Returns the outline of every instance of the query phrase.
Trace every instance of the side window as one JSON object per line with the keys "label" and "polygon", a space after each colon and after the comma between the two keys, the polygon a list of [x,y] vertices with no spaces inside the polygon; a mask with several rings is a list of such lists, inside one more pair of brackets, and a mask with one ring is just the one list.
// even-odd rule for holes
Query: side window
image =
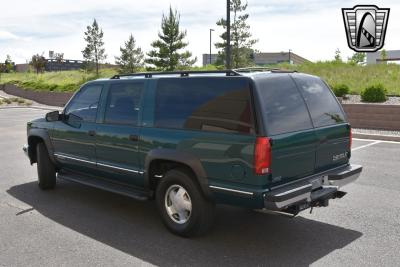
{"label": "side window", "polygon": [[259,80],[256,81],[263,111],[262,112],[269,135],[273,135],[304,130],[312,128],[311,120],[306,106],[300,93],[292,79],[286,74],[283,75]]}
{"label": "side window", "polygon": [[96,118],[97,110],[98,105],[102,89],[102,85],[89,85],[82,88],[74,97],[64,111],[66,115],[72,114],[79,117],[84,121],[89,122],[95,122]]}
{"label": "side window", "polygon": [[345,117],[341,108],[338,103],[333,94],[323,81],[319,78],[310,76],[305,76],[295,75],[294,78],[303,95],[309,109],[315,127],[319,127],[331,125],[345,122]]}
{"label": "side window", "polygon": [[179,128],[221,132],[246,133],[244,134],[254,133],[253,123],[251,113],[250,94],[247,80],[241,79],[213,78],[196,78],[174,79],[175,78],[159,79],[156,96],[155,119],[155,126],[167,128]]}
{"label": "side window", "polygon": [[138,121],[140,102],[144,84],[143,82],[136,82],[134,83],[122,83],[111,85],[108,95],[107,99],[107,103],[105,113],[105,123],[116,124],[122,124],[137,125]]}

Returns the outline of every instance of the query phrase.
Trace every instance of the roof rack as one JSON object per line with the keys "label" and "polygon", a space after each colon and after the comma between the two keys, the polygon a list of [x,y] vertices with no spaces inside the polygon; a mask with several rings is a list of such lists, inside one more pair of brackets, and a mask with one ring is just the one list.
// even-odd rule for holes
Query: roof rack
{"label": "roof rack", "polygon": [[182,71],[162,72],[142,72],[138,73],[122,74],[115,75],[110,79],[119,79],[123,77],[139,77],[143,76],[145,78],[152,78],[153,76],[164,75],[179,75],[182,77],[187,77],[191,74],[226,74],[226,76],[240,76],[241,74],[235,70],[215,70],[213,71]]}
{"label": "roof rack", "polygon": [[263,67],[248,67],[244,68],[240,68],[233,70],[239,73],[245,73],[258,72],[262,72],[269,71],[275,73],[295,73],[298,71],[294,70],[286,70],[277,68]]}

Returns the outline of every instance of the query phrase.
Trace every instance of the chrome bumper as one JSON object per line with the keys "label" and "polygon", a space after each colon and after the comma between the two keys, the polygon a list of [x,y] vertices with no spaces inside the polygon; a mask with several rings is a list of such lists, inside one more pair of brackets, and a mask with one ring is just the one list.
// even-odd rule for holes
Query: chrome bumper
{"label": "chrome bumper", "polygon": [[265,208],[273,210],[282,210],[290,208],[292,206],[300,207],[304,209],[320,203],[327,203],[328,200],[338,197],[342,197],[345,193],[338,190],[344,186],[355,181],[360,175],[362,170],[362,166],[356,165],[349,165],[342,168],[337,169],[315,176],[311,176],[308,178],[303,179],[299,182],[274,189],[264,195],[264,202]]}
{"label": "chrome bumper", "polygon": [[28,149],[29,151],[29,146],[26,144],[25,144],[22,149],[23,149],[25,155],[29,158]]}

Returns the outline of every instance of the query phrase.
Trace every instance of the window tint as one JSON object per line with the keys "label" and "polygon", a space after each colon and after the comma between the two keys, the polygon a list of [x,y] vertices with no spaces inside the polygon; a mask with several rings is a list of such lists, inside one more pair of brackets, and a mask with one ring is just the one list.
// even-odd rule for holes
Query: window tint
{"label": "window tint", "polygon": [[159,79],[156,97],[155,122],[155,127],[176,128],[182,128],[221,132],[228,132],[253,133],[254,131],[251,116],[250,95],[249,94],[248,83],[245,79],[209,78],[196,78],[174,79]]}
{"label": "window tint", "polygon": [[291,78],[286,74],[280,76],[276,76],[264,79],[256,80],[257,87],[260,95],[263,112],[262,112],[267,130],[269,135],[273,135],[290,132],[298,131],[312,128],[312,125],[308,111],[299,91]]}
{"label": "window tint", "polygon": [[144,83],[140,82],[134,83],[125,83],[115,84],[111,86],[108,95],[106,108],[105,115],[105,123],[118,124],[124,124],[137,125],[138,120],[140,103],[142,91],[143,91]]}
{"label": "window tint", "polygon": [[309,109],[315,127],[319,127],[341,123],[345,121],[345,118],[341,108],[338,103],[333,94],[323,81],[317,77],[294,75],[295,80],[303,95]]}
{"label": "window tint", "polygon": [[66,115],[72,114],[82,118],[83,121],[92,122],[96,120],[97,109],[102,89],[102,85],[89,85],[82,88],[74,97],[71,101],[68,106],[65,110]]}

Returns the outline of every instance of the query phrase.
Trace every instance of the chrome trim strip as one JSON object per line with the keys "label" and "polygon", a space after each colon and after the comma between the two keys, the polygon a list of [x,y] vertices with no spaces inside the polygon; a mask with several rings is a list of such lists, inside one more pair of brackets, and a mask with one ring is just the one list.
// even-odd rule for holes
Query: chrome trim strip
{"label": "chrome trim strip", "polygon": [[226,188],[215,186],[210,185],[209,187],[214,189],[226,191],[238,193],[248,195],[254,195],[254,193],[252,192],[238,190]]}
{"label": "chrome trim strip", "polygon": [[116,169],[128,172],[130,172],[143,175],[145,171],[141,171],[129,169],[119,167],[106,164],[100,163],[98,163],[91,161],[80,159],[73,157],[60,154],[55,153],[54,155],[59,158],[64,159],[70,159],[82,162],[105,167]]}
{"label": "chrome trim strip", "polygon": [[279,196],[277,197],[289,194],[293,192],[295,192],[311,186],[312,188],[312,185],[310,184],[309,184],[296,188],[280,193],[274,196]]}
{"label": "chrome trim strip", "polygon": [[55,156],[61,159],[69,159],[77,161],[91,164],[96,165],[96,162],[85,160],[73,157],[60,154],[54,153]]}
{"label": "chrome trim strip", "polygon": [[142,174],[145,172],[141,171],[131,169],[128,169],[120,167],[110,165],[102,163],[97,163],[97,165],[110,168],[116,169],[120,170],[134,173],[138,174]]}

